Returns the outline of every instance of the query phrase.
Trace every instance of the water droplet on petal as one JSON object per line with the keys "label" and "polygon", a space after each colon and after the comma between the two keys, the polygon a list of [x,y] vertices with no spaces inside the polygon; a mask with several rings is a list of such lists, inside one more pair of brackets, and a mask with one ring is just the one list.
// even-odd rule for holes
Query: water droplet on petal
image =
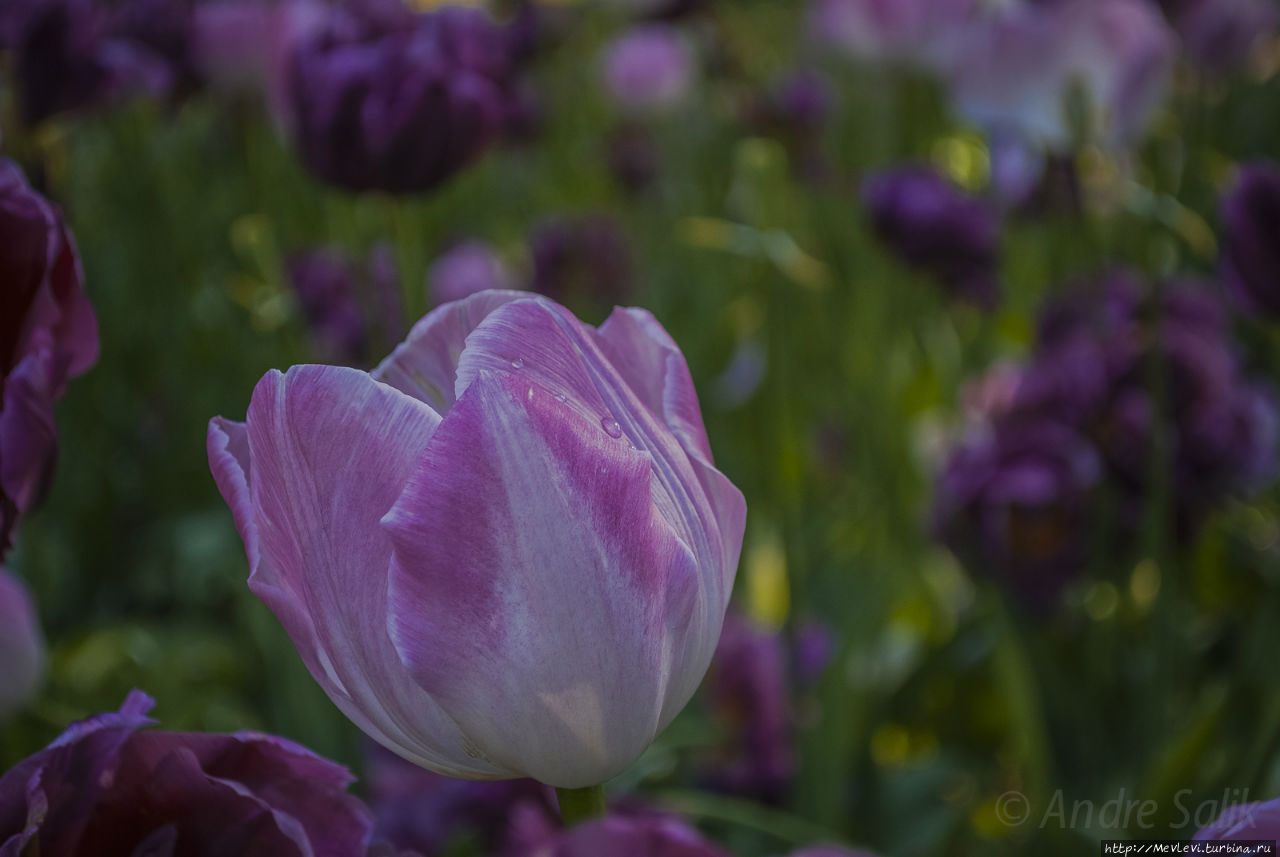
{"label": "water droplet on petal", "polygon": [[525,363],[524,359],[518,356],[515,360],[511,361],[511,367],[518,370],[524,367]]}
{"label": "water droplet on petal", "polygon": [[611,437],[619,439],[622,435],[622,430],[618,422],[610,416],[606,416],[601,419],[601,424],[606,433]]}
{"label": "water droplet on petal", "polygon": [[559,403],[564,403],[567,399],[566,395],[558,393],[553,395],[554,400]]}

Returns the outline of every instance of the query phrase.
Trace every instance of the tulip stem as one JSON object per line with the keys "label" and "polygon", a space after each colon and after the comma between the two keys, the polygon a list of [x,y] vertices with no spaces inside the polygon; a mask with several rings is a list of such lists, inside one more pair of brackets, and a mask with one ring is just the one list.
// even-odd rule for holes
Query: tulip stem
{"label": "tulip stem", "polygon": [[597,785],[583,788],[571,789],[556,788],[563,824],[566,829],[574,826],[593,817],[605,814],[605,802],[603,786]]}

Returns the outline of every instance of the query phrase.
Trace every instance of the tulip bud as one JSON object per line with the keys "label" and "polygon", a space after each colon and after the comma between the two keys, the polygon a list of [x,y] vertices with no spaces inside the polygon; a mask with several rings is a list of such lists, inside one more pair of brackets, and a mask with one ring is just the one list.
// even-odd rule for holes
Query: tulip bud
{"label": "tulip bud", "polygon": [[452,776],[476,779],[530,777],[562,789],[600,784],[632,763],[684,706],[703,677],[716,646],[738,561],[745,518],[743,495],[714,466],[687,365],[669,334],[645,311],[619,308],[598,330],[585,325],[552,300],[522,292],[486,292],[437,308],[374,372],[310,365],[268,374],[256,387],[244,424],[214,418],[208,431],[211,468],[243,538],[251,567],[250,586],[281,619],[311,672],[341,710],[374,739],[416,764]]}

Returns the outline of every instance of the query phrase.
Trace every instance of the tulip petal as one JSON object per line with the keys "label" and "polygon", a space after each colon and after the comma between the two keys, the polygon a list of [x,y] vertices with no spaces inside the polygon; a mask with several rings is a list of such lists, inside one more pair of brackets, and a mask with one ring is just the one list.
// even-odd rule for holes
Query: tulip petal
{"label": "tulip petal", "polygon": [[711,519],[719,528],[722,552],[719,565],[724,570],[723,585],[726,592],[732,589],[745,529],[746,505],[742,492],[715,467],[696,392],[686,360],[675,342],[649,311],[636,308],[616,308],[598,331],[597,339],[604,354],[655,414],[663,419],[689,456],[698,479],[712,507]]}
{"label": "tulip petal", "polygon": [[[588,422],[650,454],[654,477],[652,502],[680,538],[693,551],[702,580],[700,602],[690,640],[697,648],[688,655],[692,663],[708,663],[715,646],[736,571],[745,521],[745,501],[740,491],[701,455],[706,443],[695,394],[682,356],[652,354],[671,342],[668,337],[641,339],[645,326],[639,319],[631,337],[620,336],[621,325],[604,337],[550,299],[535,295],[495,308],[467,338],[467,347],[458,364],[456,390],[459,396],[481,372],[514,375],[542,388]],[[672,691],[673,698],[691,696],[702,676],[687,673],[689,685]],[[648,374],[661,363],[664,369],[658,380]],[[663,389],[659,407],[657,385]]]}
{"label": "tulip petal", "polygon": [[698,569],[690,549],[654,508],[652,456],[607,433],[524,375],[481,371],[434,435],[400,499],[383,521],[395,546],[389,600],[391,637],[416,678],[464,728],[472,742],[500,765],[554,786],[577,787],[603,782],[635,759],[688,699],[673,700],[672,685],[685,685],[685,672],[706,670],[684,654],[700,631]]}
{"label": "tulip petal", "polygon": [[392,386],[426,404],[442,417],[456,402],[455,379],[459,359],[468,335],[494,310],[511,301],[528,297],[526,292],[493,290],[479,293],[465,299],[440,306],[431,312],[414,326],[407,339],[371,373],[375,379]]}
{"label": "tulip petal", "polygon": [[[404,757],[438,772],[482,778],[506,773],[468,752],[455,725],[413,681],[401,664],[387,634],[387,575],[393,547],[377,524],[401,492],[415,462],[439,424],[441,418],[419,402],[373,380],[367,373],[339,367],[299,366],[285,374],[270,372],[255,389],[247,421],[251,471],[242,474],[250,489],[259,555],[250,577],[250,588],[274,611],[291,636],[312,673],[338,707],[369,734]],[[223,492],[229,503],[244,509],[239,481],[230,478],[232,490]],[[223,451],[214,467],[230,468]]]}

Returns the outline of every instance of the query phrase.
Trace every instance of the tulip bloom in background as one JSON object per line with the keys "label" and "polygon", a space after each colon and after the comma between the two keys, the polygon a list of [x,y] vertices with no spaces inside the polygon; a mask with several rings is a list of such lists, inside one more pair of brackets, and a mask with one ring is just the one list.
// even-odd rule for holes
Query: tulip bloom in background
{"label": "tulip bloom in background", "polygon": [[[1225,314],[1211,292],[1196,283],[1166,283],[1157,297],[1136,276],[1120,271],[1048,304],[1042,309],[1033,361],[1021,369],[1000,368],[984,385],[987,406],[980,422],[953,453],[940,476],[934,510],[935,532],[977,574],[998,579],[1026,604],[1042,609],[1052,605],[1066,583],[1083,571],[1089,555],[1116,547],[1088,537],[1097,499],[1110,500],[1111,538],[1127,550],[1155,504],[1165,504],[1174,539],[1190,542],[1208,515],[1232,494],[1246,492],[1274,475],[1278,419],[1274,397],[1242,370],[1227,328]],[[1167,497],[1159,497],[1151,479],[1151,457],[1157,435],[1166,438]],[[1165,400],[1156,399],[1150,380],[1154,370],[1164,378]]]}
{"label": "tulip bloom in background", "polygon": [[1268,161],[1246,165],[1241,170],[1234,185],[1221,204],[1224,233],[1221,265],[1222,277],[1233,298],[1246,310],[1274,319],[1280,316],[1280,165]]}
{"label": "tulip bloom in background", "polygon": [[53,408],[70,379],[83,373],[96,362],[99,348],[96,319],[83,289],[83,275],[74,244],[59,212],[28,184],[14,163],[0,158],[0,557],[8,549],[20,517],[41,499],[51,477],[58,450]]}
{"label": "tulip bloom in background", "polygon": [[44,644],[35,611],[28,592],[20,580],[0,566],[0,717],[24,704],[34,694],[43,673],[44,663]]}
{"label": "tulip bloom in background", "polygon": [[513,275],[492,247],[482,241],[469,240],[455,244],[433,261],[427,275],[430,297],[437,303],[445,303],[462,299],[486,290],[511,288]]}
{"label": "tulip bloom in background", "polygon": [[305,166],[321,180],[351,191],[376,190],[405,194],[433,189],[476,159],[499,137],[507,107],[507,85],[514,71],[506,33],[475,9],[447,8],[428,14],[375,15],[367,10],[333,9],[324,25],[293,41],[288,64],[284,122]]}
{"label": "tulip bloom in background", "polygon": [[980,201],[966,196],[960,189],[928,166],[908,166],[874,174],[863,183],[862,199],[876,235],[907,265],[934,277],[948,294],[983,308],[992,308],[998,303],[1000,291],[997,275],[1001,227],[995,214]]}
{"label": "tulip bloom in background", "polygon": [[142,730],[153,722],[146,715],[153,703],[145,694],[134,691],[117,712],[101,714],[72,725],[51,745],[13,767],[0,779],[0,855],[39,854],[45,857],[180,855],[187,857],[307,857],[324,854],[340,857],[364,857],[370,846],[373,822],[366,806],[345,791],[354,778],[344,769],[283,738],[251,732],[222,735]]}
{"label": "tulip bloom in background", "polygon": [[465,779],[530,777],[562,789],[596,786],[627,767],[684,706],[702,679],[717,643],[740,552],[745,516],[743,495],[714,466],[687,366],[678,348],[652,316],[640,310],[617,310],[597,331],[548,299],[519,292],[487,292],[437,308],[374,372],[306,365],[266,375],[255,390],[245,424],[214,418],[207,443],[212,470],[243,538],[251,566],[250,586],[278,615],[316,680],[349,718],[386,747],[431,770]]}
{"label": "tulip bloom in background", "polygon": [[687,95],[692,84],[695,63],[692,49],[678,30],[667,25],[648,24],[625,33],[607,47],[601,62],[604,88],[614,103],[626,110],[640,112],[665,110],[677,104]]}
{"label": "tulip bloom in background", "polygon": [[[1056,3],[1016,4],[980,16],[964,29],[940,67],[955,108],[961,115],[990,132],[1015,133],[1053,149],[1066,149],[1092,139],[1125,146],[1139,139],[1164,94],[1177,43],[1157,9],[1142,0],[1065,0]],[[1072,88],[1081,85],[1085,112],[1075,117],[1071,108]],[[1085,128],[1072,127],[1074,120],[1085,120]]]}

